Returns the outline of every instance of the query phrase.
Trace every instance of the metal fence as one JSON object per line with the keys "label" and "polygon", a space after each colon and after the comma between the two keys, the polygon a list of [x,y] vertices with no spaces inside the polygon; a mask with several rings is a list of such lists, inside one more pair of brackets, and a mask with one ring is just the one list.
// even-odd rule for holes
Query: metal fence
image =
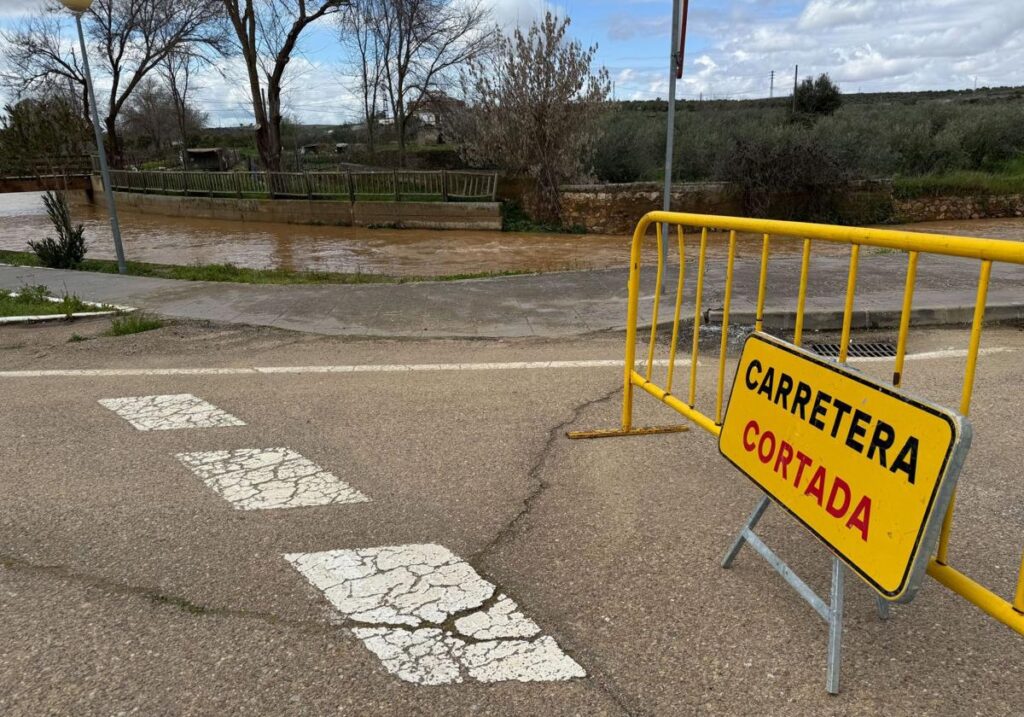
{"label": "metal fence", "polygon": [[[908,261],[892,383],[901,386],[919,254],[937,254],[979,262],[979,275],[959,408],[961,415],[969,416],[990,277],[994,263],[1024,264],[1024,245],[1018,242],[899,231],[681,213],[651,212],[642,217],[634,233],[631,254],[621,429],[580,433],[579,438],[661,432],[659,428],[647,429],[633,426],[633,398],[636,387],[656,398],[715,437],[721,433],[734,262],[736,258],[737,231],[763,235],[755,330],[763,329],[770,243],[772,237],[790,237],[804,240],[800,276],[789,279],[798,287],[792,343],[799,346],[802,341],[812,245],[827,242],[851,247],[838,361],[843,364],[847,362],[853,318],[860,247],[865,246],[905,253]],[[685,266],[683,228],[696,228],[700,233],[691,358],[688,384],[673,392],[673,376],[679,342],[684,273],[681,268],[674,298],[672,333],[668,346],[668,370],[660,383],[653,374],[664,260],[662,224],[676,227],[680,265]],[[697,408],[697,377],[702,299],[709,227],[729,231],[726,283],[722,310],[719,357],[714,402],[710,408]],[[1006,600],[950,565],[948,551],[955,502],[950,503],[941,531],[936,554],[928,564],[927,573],[995,619],[1024,636],[1024,560],[1018,573],[1013,600]],[[636,370],[642,241],[651,225],[655,225],[658,248],[654,294],[644,297],[652,300],[651,332],[641,370]]]}
{"label": "metal fence", "polygon": [[265,172],[131,171],[115,170],[110,173],[113,190],[127,192],[195,196],[249,198],[302,198],[312,200],[386,201],[495,201],[497,186],[497,174],[493,172],[449,171],[412,171],[404,170],[361,172],[356,171],[336,172],[273,173]]}
{"label": "metal fence", "polygon": [[[893,359],[892,385],[898,389],[903,383],[919,256],[942,255],[977,262],[979,274],[960,393],[959,414],[967,418],[970,413],[988,292],[994,263],[1024,265],[1024,245],[1018,242],[911,232],[684,213],[650,212],[640,219],[633,236],[630,263],[621,421],[620,428],[571,433],[574,438],[638,435],[684,430],[682,425],[639,427],[633,424],[634,391],[650,395],[716,438],[723,434],[730,318],[738,233],[761,234],[760,266],[755,314],[755,336],[771,334],[765,324],[766,292],[770,282],[768,268],[772,242],[776,237],[803,240],[800,274],[785,277],[783,286],[796,291],[794,325],[784,320],[774,334],[779,345],[802,345],[813,247],[829,244],[849,246],[849,259],[837,363],[845,365],[849,357],[861,247],[871,247],[904,254],[907,262],[896,349]],[[1001,596],[951,565],[949,550],[955,507],[955,492],[947,504],[934,548],[923,546],[927,574],[1007,627],[1024,636],[1024,562],[1020,563],[1012,598]],[[722,567],[729,567],[741,546],[748,544],[770,563],[829,623],[828,690],[838,691],[844,556],[834,552],[830,601],[826,603],[752,531],[772,500],[765,494],[723,560]],[[698,392],[702,325],[706,320],[702,311],[709,230],[727,230],[729,238],[719,332],[719,356],[710,369],[718,376],[704,391]],[[688,377],[675,376],[677,351],[684,342],[681,327],[685,289],[686,237],[699,237],[690,352]],[[667,344],[667,361],[654,360],[659,344],[665,352],[665,336],[659,333],[659,310],[666,270],[666,255],[679,253],[674,293],[667,286],[672,335]],[[642,244],[653,224],[657,246],[653,290],[641,296]],[[641,300],[650,308],[650,332],[642,337],[639,322]],[[663,226],[675,228],[676,238],[663,234]],[[880,593],[879,614],[889,614]],[[782,325],[792,325],[792,334],[781,335]],[[654,372],[655,363],[667,366],[664,374]]]}

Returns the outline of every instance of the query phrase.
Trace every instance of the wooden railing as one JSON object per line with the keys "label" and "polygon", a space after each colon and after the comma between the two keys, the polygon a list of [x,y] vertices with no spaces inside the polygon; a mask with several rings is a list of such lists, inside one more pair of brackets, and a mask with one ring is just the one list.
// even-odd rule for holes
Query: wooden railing
{"label": "wooden railing", "polygon": [[251,172],[145,171],[115,170],[111,172],[111,185],[115,191],[193,196],[248,198],[270,198],[322,200],[375,201],[495,201],[497,187],[497,174],[493,172],[451,171],[414,171],[410,170],[286,173]]}

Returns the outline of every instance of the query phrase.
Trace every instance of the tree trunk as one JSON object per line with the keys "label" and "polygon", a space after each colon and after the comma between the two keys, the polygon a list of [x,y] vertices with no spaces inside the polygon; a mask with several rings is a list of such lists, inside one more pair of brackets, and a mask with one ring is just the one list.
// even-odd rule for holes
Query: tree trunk
{"label": "tree trunk", "polygon": [[272,85],[267,88],[266,98],[267,102],[264,111],[264,118],[262,122],[258,121],[258,128],[256,132],[256,142],[264,169],[269,172],[281,172],[281,153],[282,153],[280,128],[281,124],[280,103],[280,89]]}
{"label": "tree trunk", "polygon": [[561,199],[558,178],[553,173],[542,170],[541,175],[537,178],[535,194],[535,220],[540,222],[558,226],[562,224]]}
{"label": "tree trunk", "polygon": [[406,120],[405,116],[399,117],[396,116],[396,120],[395,124],[398,136],[398,165],[401,169],[405,167],[405,151],[406,147],[405,143],[406,125]]}
{"label": "tree trunk", "polygon": [[123,147],[116,125],[116,118],[109,116],[103,121],[106,127],[107,135],[105,143],[105,149],[109,165],[113,168],[119,169],[124,167]]}

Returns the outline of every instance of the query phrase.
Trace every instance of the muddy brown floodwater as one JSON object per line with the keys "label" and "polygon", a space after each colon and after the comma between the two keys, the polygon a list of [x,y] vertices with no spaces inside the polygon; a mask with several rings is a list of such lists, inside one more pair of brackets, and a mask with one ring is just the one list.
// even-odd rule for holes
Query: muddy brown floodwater
{"label": "muddy brown floodwater", "polygon": [[[200,264],[229,263],[244,267],[386,274],[398,276],[432,276],[499,271],[541,271],[624,267],[628,264],[629,236],[621,235],[514,233],[498,231],[381,229],[236,222],[122,212],[121,221],[126,254],[130,260],[168,264]],[[27,241],[53,234],[38,193],[0,194],[0,249],[27,250]],[[905,226],[913,230],[1024,240],[1024,218],[934,222]],[[112,242],[105,212],[83,201],[72,204],[73,219],[86,225],[90,258],[113,258]],[[774,241],[773,252],[799,251],[798,241]],[[711,255],[724,253],[725,236],[716,233],[711,240]],[[740,255],[757,254],[758,241],[742,241]]]}

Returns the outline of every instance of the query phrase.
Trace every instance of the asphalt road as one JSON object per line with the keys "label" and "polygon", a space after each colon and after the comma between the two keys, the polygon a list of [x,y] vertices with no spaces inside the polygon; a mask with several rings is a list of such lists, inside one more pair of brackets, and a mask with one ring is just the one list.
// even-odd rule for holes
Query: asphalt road
{"label": "asphalt road", "polygon": [[[0,487],[0,714],[69,714],[636,715],[1004,715],[1024,713],[1024,640],[928,578],[918,598],[881,623],[868,588],[848,578],[842,693],[831,698],[824,690],[826,626],[758,557],[745,551],[728,572],[717,563],[758,498],[757,491],[719,456],[713,438],[701,432],[639,438],[568,441],[563,431],[614,425],[618,418],[620,370],[612,365],[488,369],[253,373],[245,368],[615,360],[622,354],[619,336],[473,341],[349,340],[276,331],[183,324],[128,338],[98,337],[106,323],[96,319],[71,325],[0,327],[0,371],[103,369],[108,375],[0,376]],[[427,685],[403,680],[358,637],[352,620],[284,556],[391,546],[439,545],[463,561],[453,590],[481,580],[509,598],[585,675],[550,681],[483,681],[464,671],[461,682]],[[987,330],[984,347],[1010,349],[982,357],[972,418],[976,436],[961,482],[952,563],[1007,597],[1012,594],[1024,539],[1024,486],[1019,477],[1020,360],[1024,336],[1013,327]],[[286,447],[324,469],[368,500],[280,509],[240,510],[175,457],[180,454]],[[187,394],[212,403],[246,425],[142,432],[97,401],[117,397]],[[778,509],[768,513],[759,531],[820,593],[827,590],[829,560],[824,548]],[[948,405],[957,405],[964,358],[941,356],[908,361],[906,388]],[[934,330],[913,335],[911,353],[965,347],[964,330]],[[639,396],[637,422],[673,423],[675,413]],[[155,369],[233,367],[235,374],[166,375]],[[713,397],[714,362],[699,369],[704,407]],[[864,371],[885,377],[889,364],[863,364]],[[117,369],[145,369],[141,375],[119,375]]]}

